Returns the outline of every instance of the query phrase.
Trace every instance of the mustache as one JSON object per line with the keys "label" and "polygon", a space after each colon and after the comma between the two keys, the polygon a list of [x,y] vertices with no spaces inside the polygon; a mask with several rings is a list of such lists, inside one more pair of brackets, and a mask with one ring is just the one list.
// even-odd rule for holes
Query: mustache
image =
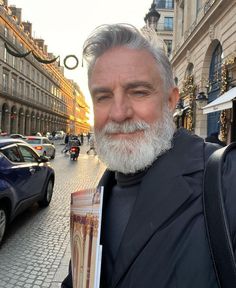
{"label": "mustache", "polygon": [[145,130],[150,128],[150,125],[148,124],[144,121],[138,120],[140,121],[126,121],[122,123],[110,122],[106,124],[102,130],[102,132],[106,134],[123,133],[132,133],[138,131]]}

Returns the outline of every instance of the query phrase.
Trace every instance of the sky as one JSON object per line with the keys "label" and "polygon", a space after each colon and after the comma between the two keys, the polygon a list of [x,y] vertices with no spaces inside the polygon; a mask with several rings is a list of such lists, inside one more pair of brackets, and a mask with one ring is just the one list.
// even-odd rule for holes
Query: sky
{"label": "sky", "polygon": [[[28,21],[32,23],[32,33],[34,38],[41,38],[45,40],[45,43],[48,47],[48,52],[52,53],[56,56],[60,56],[60,62],[62,66],[64,58],[68,55],[75,55],[79,60],[79,66],[73,70],[64,69],[64,73],[67,78],[72,79],[78,83],[89,105],[91,106],[91,100],[87,86],[86,69],[81,67],[81,56],[83,43],[89,34],[98,26],[102,24],[113,23],[129,23],[139,28],[144,27],[144,18],[146,14],[151,6],[152,0],[65,0],[8,0],[8,5],[14,5],[19,8],[22,8],[22,21]],[[71,58],[72,62],[67,64],[74,64]]]}

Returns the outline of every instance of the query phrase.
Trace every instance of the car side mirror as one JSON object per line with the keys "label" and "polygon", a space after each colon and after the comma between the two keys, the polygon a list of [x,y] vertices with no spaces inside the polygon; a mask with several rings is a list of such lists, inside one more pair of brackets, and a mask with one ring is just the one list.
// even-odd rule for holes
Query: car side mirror
{"label": "car side mirror", "polygon": [[45,163],[49,161],[49,158],[48,157],[44,155],[40,155],[38,159],[38,162],[41,163]]}

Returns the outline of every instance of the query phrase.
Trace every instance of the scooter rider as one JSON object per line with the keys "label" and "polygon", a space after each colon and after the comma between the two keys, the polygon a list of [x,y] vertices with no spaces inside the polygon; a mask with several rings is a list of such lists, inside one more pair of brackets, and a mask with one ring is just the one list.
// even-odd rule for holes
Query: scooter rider
{"label": "scooter rider", "polygon": [[70,142],[69,141],[70,146],[70,150],[69,150],[71,155],[71,159],[76,160],[78,158],[80,151],[81,142],[80,141],[78,138],[79,137],[73,136],[72,137],[72,138]]}

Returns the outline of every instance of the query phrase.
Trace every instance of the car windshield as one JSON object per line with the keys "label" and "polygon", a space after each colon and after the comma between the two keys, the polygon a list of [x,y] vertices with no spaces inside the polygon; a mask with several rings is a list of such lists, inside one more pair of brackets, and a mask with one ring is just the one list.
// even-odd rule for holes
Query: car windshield
{"label": "car windshield", "polygon": [[41,144],[41,139],[27,139],[27,143],[32,144]]}

